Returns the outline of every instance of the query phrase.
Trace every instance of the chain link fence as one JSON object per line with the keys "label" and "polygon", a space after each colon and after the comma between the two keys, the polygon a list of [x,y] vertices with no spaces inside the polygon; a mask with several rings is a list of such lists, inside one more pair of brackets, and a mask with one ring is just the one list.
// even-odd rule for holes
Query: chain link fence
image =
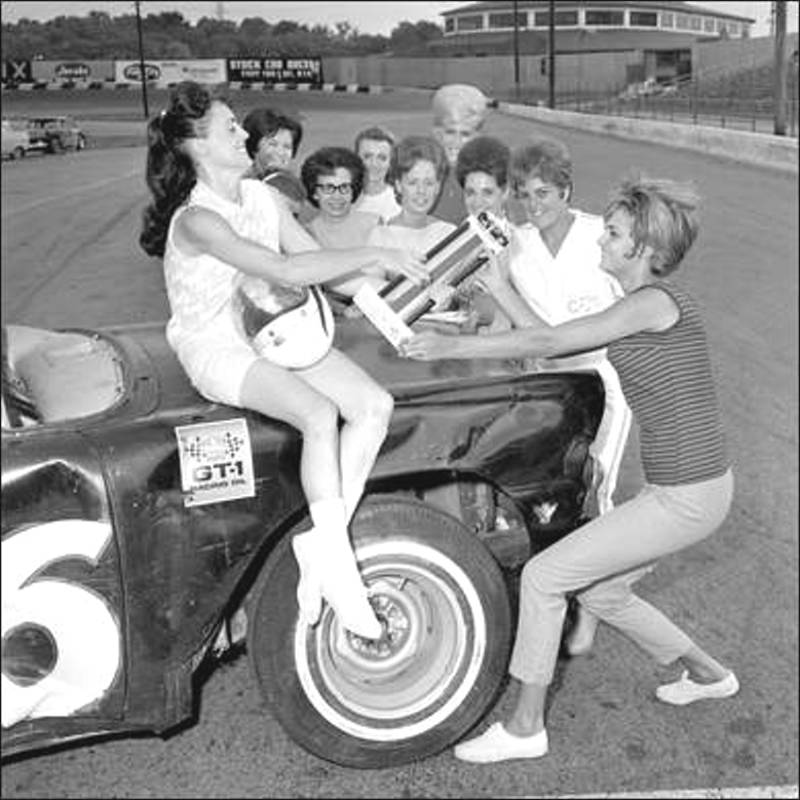
{"label": "chain link fence", "polygon": [[[577,83],[571,87],[560,84],[555,99],[556,109],[647,119],[664,119],[678,123],[720,127],[769,134],[774,134],[776,120],[774,66],[759,65],[735,71],[707,71],[696,76],[663,83],[650,80],[623,87],[611,86],[601,91],[589,91]],[[787,63],[783,113],[786,135],[797,138],[799,133],[798,71],[797,57],[794,53]],[[529,104],[548,105],[548,94],[540,90],[520,89],[497,99]]]}

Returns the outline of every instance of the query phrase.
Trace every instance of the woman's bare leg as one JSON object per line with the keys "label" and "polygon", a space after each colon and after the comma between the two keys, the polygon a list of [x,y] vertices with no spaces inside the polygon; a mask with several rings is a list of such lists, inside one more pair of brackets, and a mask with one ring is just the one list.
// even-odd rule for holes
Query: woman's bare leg
{"label": "woman's bare leg", "polygon": [[307,370],[297,373],[299,377],[335,403],[344,421],[339,437],[341,483],[348,521],[353,515],[386,434],[393,409],[393,398],[360,367],[338,350],[332,349],[320,363]]}
{"label": "woman's bare leg", "polygon": [[300,469],[300,477],[315,527],[312,531],[295,536],[293,546],[300,570],[297,595],[302,617],[309,624],[313,624],[319,616],[321,594],[327,598],[347,628],[357,633],[374,638],[380,635],[381,627],[368,601],[347,536],[340,470],[340,447],[338,427],[339,410],[335,403],[295,373],[276,366],[262,359],[255,363],[246,374],[240,393],[242,405],[290,424],[301,432],[303,439]]}
{"label": "woman's bare leg", "polygon": [[544,719],[545,705],[548,686],[534,683],[524,683],[515,679],[519,687],[515,706],[508,721],[505,725],[506,730],[510,733],[517,736],[529,736],[537,734],[545,728]]}
{"label": "woman's bare leg", "polygon": [[292,425],[302,434],[303,440],[300,464],[300,480],[308,503],[341,496],[341,484],[339,468],[338,412],[337,405],[292,372],[260,358],[247,372],[240,391],[240,398],[243,406]]}
{"label": "woman's bare leg", "polygon": [[691,678],[700,683],[708,683],[722,680],[730,674],[730,670],[697,646],[693,644],[690,650],[685,653],[679,660],[689,672]]}

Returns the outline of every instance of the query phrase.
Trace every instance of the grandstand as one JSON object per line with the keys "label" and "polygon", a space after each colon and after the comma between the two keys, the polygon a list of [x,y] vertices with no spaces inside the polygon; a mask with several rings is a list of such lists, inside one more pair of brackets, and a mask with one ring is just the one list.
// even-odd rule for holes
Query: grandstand
{"label": "grandstand", "polygon": [[[642,51],[645,61],[651,61],[658,80],[667,81],[686,71],[692,45],[699,41],[727,40],[749,38],[753,19],[681,2],[632,2],[628,0],[605,0],[601,3],[558,1],[554,17],[557,53],[618,53],[628,51]],[[444,38],[429,44],[431,55],[450,56],[480,56],[510,54],[514,48],[514,8],[517,13],[517,52],[528,55],[542,55],[547,52],[550,21],[550,3],[543,0],[494,0],[490,2],[475,2],[443,13],[445,28]]]}

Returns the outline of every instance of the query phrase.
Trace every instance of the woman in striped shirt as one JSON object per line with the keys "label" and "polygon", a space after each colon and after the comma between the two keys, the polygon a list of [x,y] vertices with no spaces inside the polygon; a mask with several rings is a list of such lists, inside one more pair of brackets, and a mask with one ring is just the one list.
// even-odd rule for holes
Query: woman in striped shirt
{"label": "woman in striped shirt", "polygon": [[581,605],[621,631],[664,665],[678,663],[684,668],[680,680],[657,688],[657,698],[681,706],[700,699],[731,697],[740,688],[734,674],[710,656],[660,612],[634,594],[631,586],[658,559],[708,537],[724,520],[732,503],[733,479],[725,446],[703,323],[691,295],[666,277],[678,268],[697,235],[696,197],[689,186],[661,180],[642,179],[621,184],[605,211],[601,267],[616,277],[624,291],[624,297],[603,311],[553,326],[543,324],[484,336],[445,336],[431,332],[420,333],[405,343],[405,355],[418,359],[553,356],[608,347],[608,358],[617,371],[626,398],[640,426],[641,454],[647,485],[636,497],[593,520],[529,560],[522,574],[519,622],[509,673],[520,683],[516,704],[507,722],[494,724],[481,736],[455,746],[456,757],[478,763],[543,756],[548,748],[544,717],[546,695],[557,659],[568,593],[576,593]]}

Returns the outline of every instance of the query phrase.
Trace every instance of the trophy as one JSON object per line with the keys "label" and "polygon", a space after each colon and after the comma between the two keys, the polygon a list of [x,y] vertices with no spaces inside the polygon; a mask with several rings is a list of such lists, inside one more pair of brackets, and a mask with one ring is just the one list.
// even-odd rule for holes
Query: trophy
{"label": "trophy", "polygon": [[354,295],[354,302],[375,327],[396,347],[413,333],[409,326],[424,315],[446,309],[451,303],[460,285],[488,262],[487,251],[497,254],[509,245],[509,237],[504,223],[488,211],[483,211],[476,215],[470,215],[453,231],[445,236],[426,253],[424,258],[431,280],[427,286],[417,286],[404,276],[396,276],[377,293],[372,287],[364,286]]}

